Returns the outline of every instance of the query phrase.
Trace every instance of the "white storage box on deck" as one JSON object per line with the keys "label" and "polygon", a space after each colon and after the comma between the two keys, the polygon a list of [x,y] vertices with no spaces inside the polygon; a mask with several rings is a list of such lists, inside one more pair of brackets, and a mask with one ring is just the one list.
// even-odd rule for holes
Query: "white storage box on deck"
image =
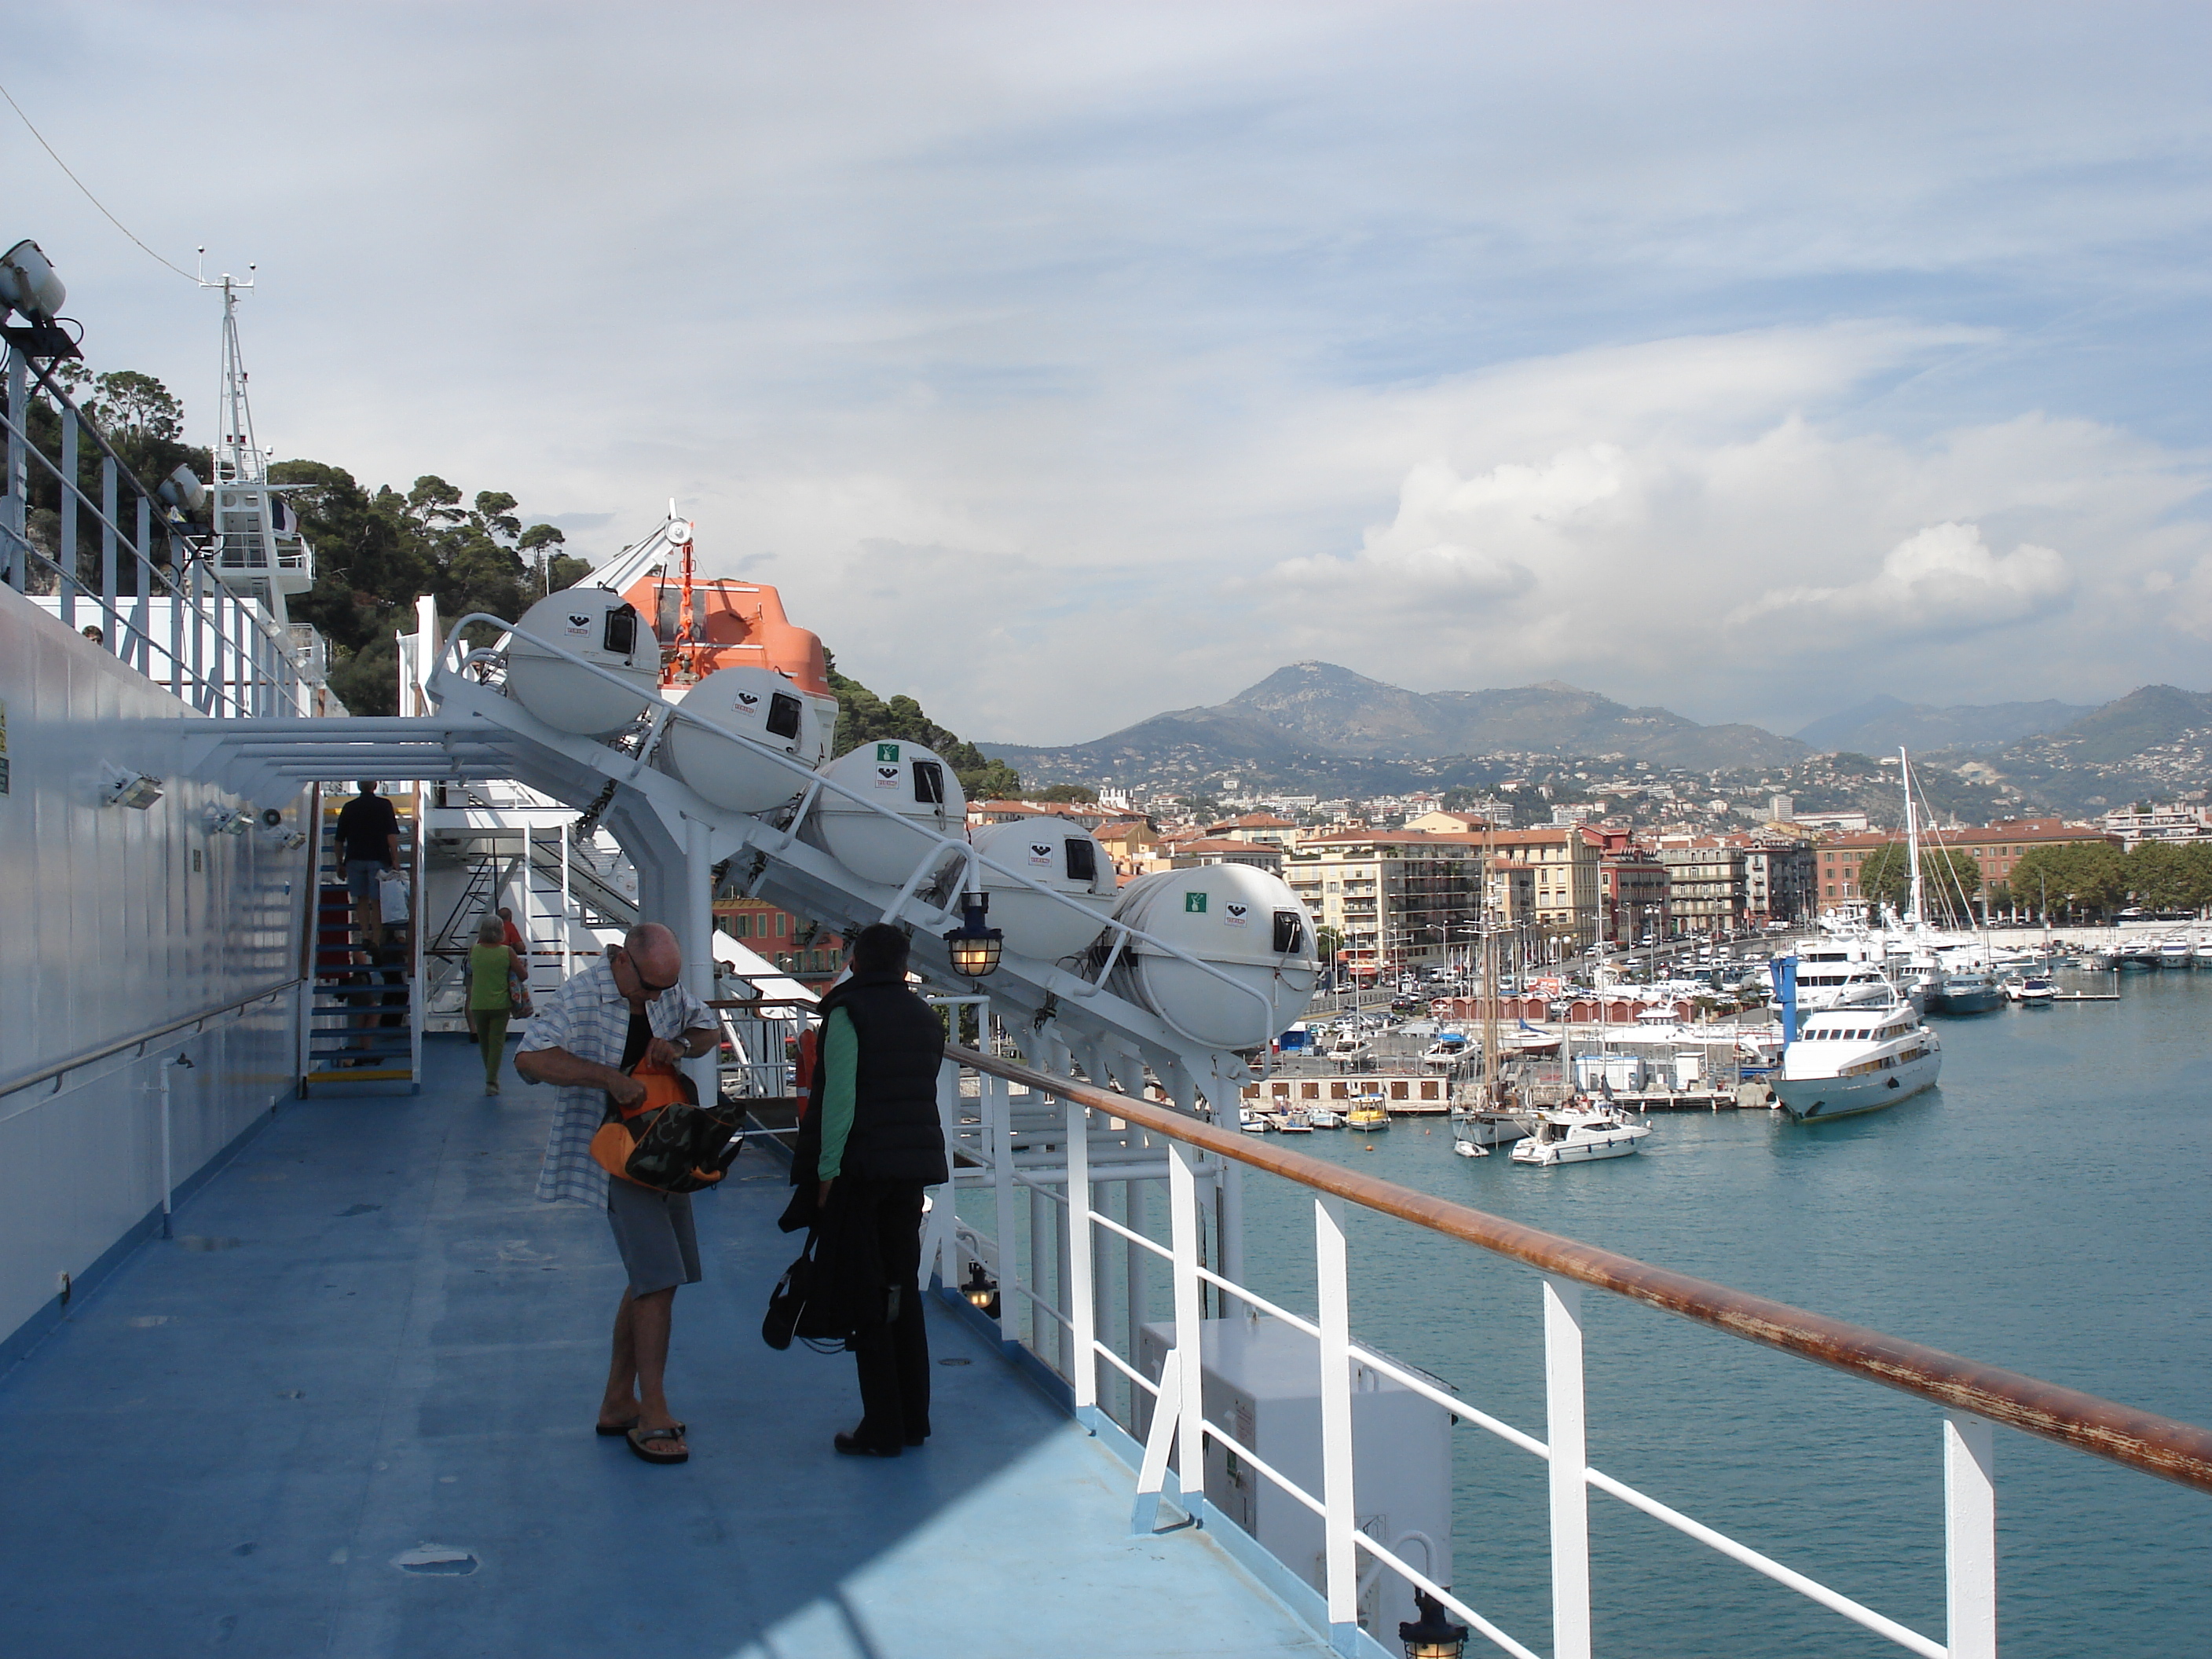
{"label": "white storage box on deck", "polygon": [[[1452,1449],[1450,1414],[1431,1401],[1355,1359],[1352,1386],[1355,1526],[1447,1588],[1453,1583],[1451,1513]],[[1319,1344],[1303,1332],[1268,1316],[1252,1321],[1240,1315],[1201,1323],[1202,1395],[1206,1417],[1313,1497],[1322,1497]],[[1322,1519],[1279,1486],[1210,1437],[1206,1453],[1205,1493],[1209,1502],[1316,1590],[1324,1589]],[[1419,1618],[1409,1584],[1386,1568],[1359,1600],[1361,1624],[1395,1650],[1397,1624]],[[1136,1368],[1157,1382],[1175,1340],[1176,1325],[1170,1322],[1144,1326]],[[1138,1391],[1139,1437],[1150,1430],[1152,1400]],[[1374,1563],[1363,1553],[1358,1560],[1363,1576]]]}

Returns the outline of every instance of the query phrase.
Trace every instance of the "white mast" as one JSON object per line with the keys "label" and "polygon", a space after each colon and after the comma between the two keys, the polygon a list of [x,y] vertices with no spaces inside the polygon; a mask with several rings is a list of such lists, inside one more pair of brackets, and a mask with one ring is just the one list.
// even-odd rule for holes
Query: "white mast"
{"label": "white mast", "polygon": [[259,600],[279,627],[289,625],[286,596],[307,593],[314,584],[313,555],[283,492],[289,487],[269,483],[269,456],[258,447],[236,319],[237,300],[255,285],[225,274],[218,281],[203,281],[203,287],[221,289],[223,300],[221,383],[217,403],[219,430],[210,448],[213,476],[210,488],[216,546],[215,574],[231,592]]}
{"label": "white mast", "polygon": [[1908,757],[1901,746],[1899,751],[1901,780],[1904,787],[1908,850],[1910,887],[1906,922],[1918,933],[1923,927],[1923,884],[1916,811]]}

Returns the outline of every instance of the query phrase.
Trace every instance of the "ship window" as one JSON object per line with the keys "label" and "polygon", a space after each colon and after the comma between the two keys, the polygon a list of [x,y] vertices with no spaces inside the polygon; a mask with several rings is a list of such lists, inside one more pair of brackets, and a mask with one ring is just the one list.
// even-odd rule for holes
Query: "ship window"
{"label": "ship window", "polygon": [[1279,910],[1273,913],[1273,949],[1279,954],[1290,954],[1297,951],[1303,945],[1303,918],[1298,912],[1291,910]]}
{"label": "ship window", "polygon": [[779,692],[772,694],[765,728],[769,735],[787,739],[796,739],[799,732],[801,705],[798,697]]}
{"label": "ship window", "polygon": [[1068,837],[1064,842],[1065,865],[1067,879],[1088,883],[1095,881],[1097,873],[1097,844],[1088,838]]}
{"label": "ship window", "polygon": [[608,611],[605,617],[603,637],[603,648],[611,654],[629,657],[635,651],[638,614],[630,605],[624,604]]}
{"label": "ship window", "polygon": [[917,761],[912,763],[913,794],[916,803],[940,805],[945,801],[943,771],[940,763],[929,761]]}

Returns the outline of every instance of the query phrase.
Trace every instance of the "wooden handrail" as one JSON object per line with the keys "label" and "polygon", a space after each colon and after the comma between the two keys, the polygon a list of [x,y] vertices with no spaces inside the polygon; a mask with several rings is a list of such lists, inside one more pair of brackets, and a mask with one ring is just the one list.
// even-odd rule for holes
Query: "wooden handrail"
{"label": "wooden handrail", "polygon": [[1166,1106],[1054,1075],[950,1043],[945,1054],[959,1063],[1110,1114],[1130,1123],[1553,1273],[1943,1406],[1990,1419],[2185,1486],[2212,1493],[2212,1431],[1650,1264],[1266,1143]]}

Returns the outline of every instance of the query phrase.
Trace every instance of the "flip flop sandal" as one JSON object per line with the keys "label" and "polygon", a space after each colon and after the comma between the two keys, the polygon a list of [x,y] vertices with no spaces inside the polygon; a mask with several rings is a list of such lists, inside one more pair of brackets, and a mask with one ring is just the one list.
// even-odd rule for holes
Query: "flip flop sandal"
{"label": "flip flop sandal", "polygon": [[635,1415],[617,1424],[595,1423],[595,1433],[603,1437],[612,1437],[624,1436],[639,1424],[640,1417]]}
{"label": "flip flop sandal", "polygon": [[688,1450],[675,1452],[650,1449],[650,1443],[657,1441],[680,1442],[684,1437],[681,1425],[665,1428],[641,1429],[633,1428],[627,1432],[625,1438],[632,1452],[642,1461],[656,1464],[678,1464],[688,1462]]}

